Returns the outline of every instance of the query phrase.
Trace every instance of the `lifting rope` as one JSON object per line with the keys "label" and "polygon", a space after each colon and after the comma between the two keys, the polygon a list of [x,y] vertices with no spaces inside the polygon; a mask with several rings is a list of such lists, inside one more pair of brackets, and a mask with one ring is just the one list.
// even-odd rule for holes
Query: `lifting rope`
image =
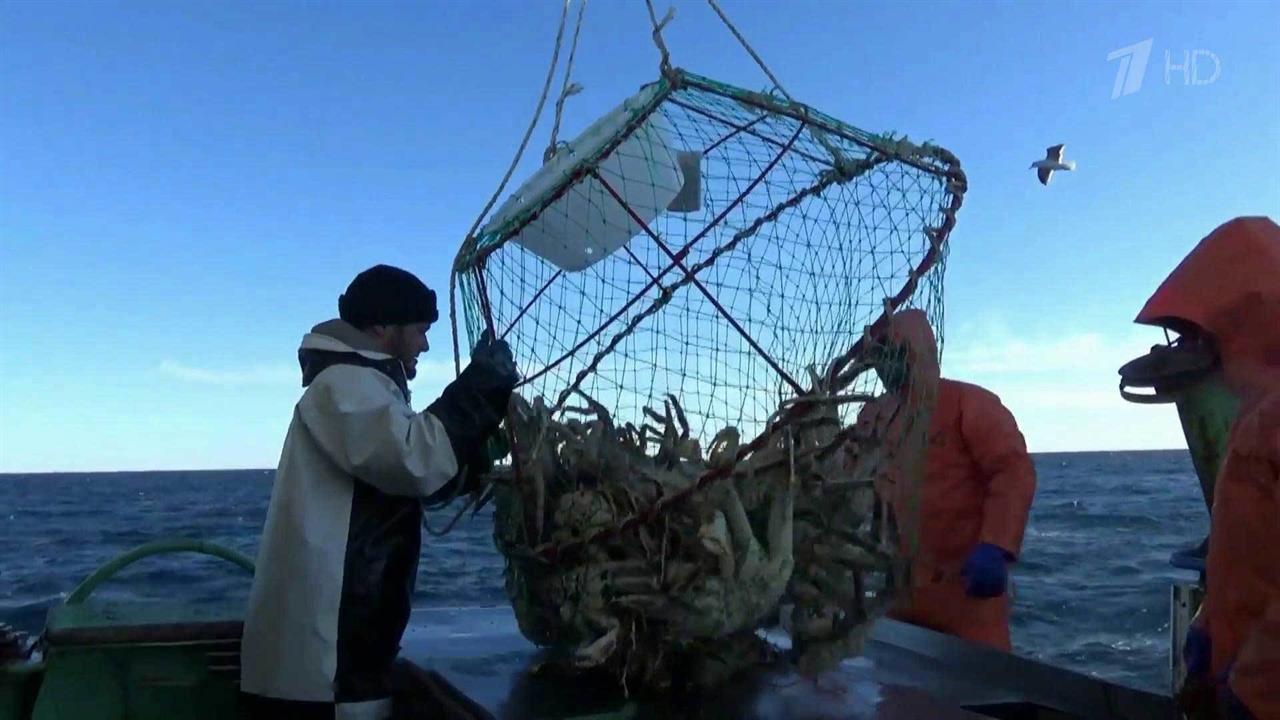
{"label": "lifting rope", "polygon": [[[556,37],[552,59],[535,111],[519,147],[507,171],[497,189],[476,218],[459,252],[459,256],[467,250],[476,231],[505,188],[521,159],[539,119],[548,96],[560,53],[571,0],[565,0]],[[456,314],[456,304],[454,300],[456,289],[456,259],[450,274],[450,318],[454,350],[455,374],[461,373]]]}
{"label": "lifting rope", "polygon": [[549,162],[557,151],[557,137],[561,122],[564,103],[567,98],[582,91],[582,85],[571,81],[571,74],[583,18],[588,0],[582,0],[579,10],[573,38],[562,84],[561,92],[556,104],[555,115],[548,146],[543,157],[544,163]]}
{"label": "lifting rope", "polygon": [[[455,299],[457,287],[457,259],[470,249],[475,233],[502,194],[520,162],[543,112],[562,49],[565,30],[572,0],[564,0],[550,64],[536,108],[515,155],[497,188],[472,225],[450,271],[450,319],[456,375],[461,373],[460,350]],[[587,1],[583,0],[579,7],[570,49],[555,110],[548,146],[543,152],[543,164],[549,162],[558,150],[558,138],[565,101],[583,90],[580,84],[572,81],[572,71]],[[660,21],[657,16],[652,0],[644,0],[652,26],[651,36],[660,56],[660,73],[667,78],[675,77],[675,72],[670,62],[670,53],[661,34],[675,16],[675,7],[669,7]],[[706,0],[729,30],[781,94],[789,100],[793,99],[762,59],[724,12],[715,0]],[[479,511],[478,496],[473,494],[443,530],[435,530],[424,520],[424,526],[429,534],[438,536],[448,533],[472,505]],[[815,137],[834,157],[838,168],[843,158],[837,149],[831,146],[817,129],[812,128]],[[462,480],[443,502],[432,503],[427,509],[438,509],[450,504],[461,495]],[[487,323],[489,313],[485,313]]]}

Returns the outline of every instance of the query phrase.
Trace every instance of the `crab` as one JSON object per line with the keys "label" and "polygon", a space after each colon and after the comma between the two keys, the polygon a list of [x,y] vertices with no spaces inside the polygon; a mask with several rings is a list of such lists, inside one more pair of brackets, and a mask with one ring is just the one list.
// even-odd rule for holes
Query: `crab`
{"label": "crab", "polygon": [[797,421],[799,472],[806,482],[796,506],[796,567],[787,595],[794,606],[792,621],[793,658],[803,673],[819,673],[860,650],[872,621],[887,611],[909,582],[911,532],[901,533],[902,508],[892,503],[893,499],[911,499],[921,472],[927,417],[908,418],[906,435],[890,434],[887,424],[895,418],[881,416],[878,406],[861,421],[843,429],[833,411],[840,401],[823,378],[813,373],[812,411]]}
{"label": "crab", "polygon": [[790,486],[777,489],[770,504],[767,535],[763,543],[754,534],[744,508],[733,485],[729,483],[724,501],[714,514],[712,522],[699,528],[700,544],[716,559],[716,572],[704,574],[680,595],[664,593],[637,593],[619,599],[623,606],[636,610],[649,619],[663,620],[672,636],[684,639],[708,640],[730,635],[745,628],[752,628],[776,606],[787,586],[792,570],[794,492]]}
{"label": "crab", "polygon": [[647,442],[648,432],[657,437],[657,451],[653,458],[659,467],[670,470],[679,467],[685,463],[700,464],[702,459],[698,441],[690,438],[690,428],[685,414],[676,397],[669,394],[664,402],[665,414],[659,414],[649,407],[643,408],[644,415],[661,424],[661,429],[646,423],[641,426],[641,440],[642,446]]}
{"label": "crab", "polygon": [[[736,427],[721,428],[702,452],[676,396],[665,396],[661,412],[645,407],[646,423],[619,427],[603,405],[580,391],[581,407],[566,407],[558,420],[539,397],[531,403],[515,394],[508,420],[515,465],[498,479],[495,495],[495,543],[507,558],[506,586],[522,632],[535,643],[559,649],[565,666],[579,671],[594,668],[613,673],[626,689],[628,681],[653,689],[670,684],[676,676],[692,674],[700,683],[717,684],[747,665],[772,654],[754,631],[783,601],[793,603],[793,646],[800,666],[821,669],[857,651],[878,607],[873,601],[894,582],[874,580],[897,569],[893,535],[872,520],[886,508],[877,490],[882,462],[873,439],[858,438],[840,424],[837,404],[843,400],[823,389],[822,378],[811,371],[814,389],[801,413],[769,425],[763,442],[746,452]],[[724,475],[653,520],[628,524],[626,531],[604,532],[647,510],[663,497],[686,490],[712,470]],[[576,553],[548,563],[538,551],[548,545],[585,542]]]}

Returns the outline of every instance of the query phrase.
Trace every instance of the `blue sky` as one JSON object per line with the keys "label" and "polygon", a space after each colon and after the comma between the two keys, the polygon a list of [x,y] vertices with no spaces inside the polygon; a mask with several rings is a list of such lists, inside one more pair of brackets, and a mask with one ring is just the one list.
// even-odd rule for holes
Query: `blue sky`
{"label": "blue sky", "polygon": [[[380,261],[408,267],[443,294],[455,249],[505,170],[537,101],[561,5],[547,2],[273,3],[8,2],[0,11],[0,471],[274,467],[299,388],[295,350],[307,327],[336,313],[336,298],[355,272]],[[944,374],[988,385],[1014,409],[1033,450],[1168,448],[1183,444],[1172,408],[1128,406],[1116,394],[1116,367],[1161,337],[1130,322],[1148,294],[1200,238],[1231,216],[1280,213],[1280,48],[1274,41],[1280,10],[1276,3],[771,2],[723,0],[722,4],[794,97],[859,127],[933,139],[959,156],[971,185],[950,242]],[[588,7],[574,73],[586,91],[568,101],[561,137],[569,137],[657,75],[657,60],[641,0],[594,0]],[[704,2],[687,0],[666,33],[675,65],[754,89],[767,83]],[[1118,65],[1108,52],[1151,39],[1145,78],[1137,92],[1112,99]],[[447,323],[431,330],[432,352],[415,389],[423,407],[451,372]],[[1042,188],[1026,165],[1059,141],[1080,167]],[[536,169],[550,123],[541,125],[515,183]],[[1198,51],[1197,84],[1167,65]]]}

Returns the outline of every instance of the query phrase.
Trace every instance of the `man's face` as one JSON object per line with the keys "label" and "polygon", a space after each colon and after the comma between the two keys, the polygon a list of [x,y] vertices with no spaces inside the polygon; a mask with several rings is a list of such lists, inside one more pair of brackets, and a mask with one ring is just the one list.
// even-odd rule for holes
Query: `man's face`
{"label": "man's face", "polygon": [[883,348],[875,365],[875,369],[880,378],[882,383],[889,392],[898,392],[905,387],[909,378],[909,372],[906,348],[895,345],[890,345]]}
{"label": "man's face", "polygon": [[400,360],[405,370],[406,378],[410,380],[416,378],[417,357],[428,349],[427,331],[430,323],[414,323],[406,325],[384,326],[377,329],[377,337],[384,352]]}

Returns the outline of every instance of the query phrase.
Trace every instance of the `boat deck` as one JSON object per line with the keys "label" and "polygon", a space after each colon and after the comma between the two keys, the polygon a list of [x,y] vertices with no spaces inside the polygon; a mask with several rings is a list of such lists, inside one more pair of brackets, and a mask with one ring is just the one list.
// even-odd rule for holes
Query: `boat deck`
{"label": "boat deck", "polygon": [[[626,701],[616,693],[531,673],[543,654],[519,634],[510,607],[416,609],[402,643],[401,656],[432,672],[494,719],[553,718],[733,718],[742,720],[915,719],[957,720],[991,718],[1007,720],[1166,720],[1175,716],[1171,698],[1108,683],[1088,676],[988,649],[928,630],[885,619],[876,625],[862,657],[850,659],[815,683],[778,668],[736,681],[691,708],[674,700]],[[785,646],[785,637],[770,637]]]}

